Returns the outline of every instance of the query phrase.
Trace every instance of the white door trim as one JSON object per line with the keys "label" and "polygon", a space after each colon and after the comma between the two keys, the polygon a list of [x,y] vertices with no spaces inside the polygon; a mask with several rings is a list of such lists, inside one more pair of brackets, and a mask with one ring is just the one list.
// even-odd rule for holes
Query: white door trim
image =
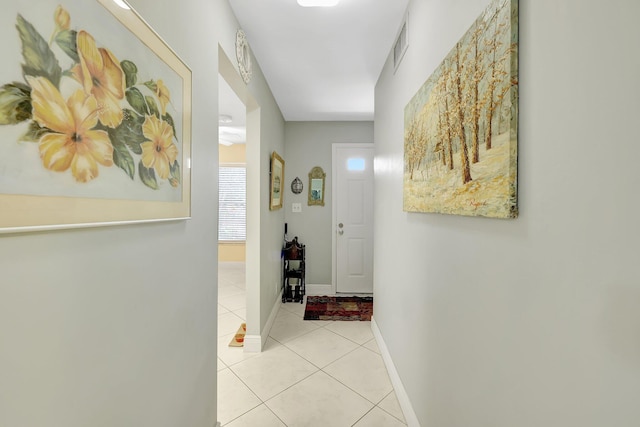
{"label": "white door trim", "polygon": [[334,295],[337,293],[337,267],[336,263],[337,251],[337,242],[335,229],[337,229],[337,203],[334,201],[337,193],[337,178],[336,153],[338,148],[369,148],[373,149],[375,147],[374,143],[332,143],[332,181],[331,185],[332,191],[332,256],[332,291]]}

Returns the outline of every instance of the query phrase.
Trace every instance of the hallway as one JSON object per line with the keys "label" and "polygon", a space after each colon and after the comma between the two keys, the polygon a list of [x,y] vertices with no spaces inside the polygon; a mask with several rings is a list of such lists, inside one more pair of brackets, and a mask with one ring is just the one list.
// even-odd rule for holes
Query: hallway
{"label": "hallway", "polygon": [[406,425],[370,326],[370,322],[347,322],[303,321],[304,304],[290,303],[281,305],[264,351],[258,354],[245,354],[242,349],[227,346],[246,316],[244,264],[220,263],[218,275],[218,419],[223,426],[236,427],[330,426],[335,427],[393,427]]}

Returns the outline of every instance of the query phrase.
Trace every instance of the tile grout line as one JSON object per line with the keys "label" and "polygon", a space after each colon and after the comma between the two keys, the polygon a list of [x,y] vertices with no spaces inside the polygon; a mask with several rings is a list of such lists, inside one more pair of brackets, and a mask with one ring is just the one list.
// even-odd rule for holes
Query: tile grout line
{"label": "tile grout line", "polygon": [[[382,402],[395,392],[393,385],[391,390],[382,397],[379,402],[373,402],[337,378],[325,371],[325,369],[361,348],[363,348],[377,356],[382,357],[380,353],[365,346],[375,340],[375,336],[362,343],[356,341],[335,331],[327,328],[337,322],[329,321],[324,325],[312,324],[317,327],[285,341],[280,341],[272,336],[268,337],[281,346],[290,351],[302,360],[308,363],[316,369],[315,371],[287,387],[283,390],[265,400],[256,394],[254,390],[239,377],[233,369],[233,367],[249,359],[240,360],[232,364],[228,364],[218,357],[225,369],[229,370],[261,403],[245,412],[232,420],[228,421],[225,426],[235,421],[263,405],[268,411],[286,427],[288,426],[271,408],[267,402],[307,380],[313,376],[321,372],[355,394],[360,397],[373,406],[363,414],[358,419],[352,426],[356,425],[376,408],[377,408],[403,425],[407,424],[394,415],[379,406]],[[287,345],[296,340],[317,331],[322,329],[331,333],[356,345],[356,347],[327,364],[323,368],[317,365]],[[280,305],[278,315],[283,311],[300,319],[304,319],[304,312],[300,313],[300,308],[290,309],[286,308],[284,303]],[[247,308],[243,307],[232,310],[219,303],[220,297],[218,295],[218,304],[229,312],[223,314],[232,314],[244,321],[236,312]],[[234,286],[239,289],[246,290],[246,288],[238,288],[235,282],[230,286]],[[239,294],[225,296],[225,298],[232,297]],[[233,334],[226,334],[230,336]]]}
{"label": "tile grout line", "polygon": [[[396,416],[378,405],[383,401],[390,396],[390,395],[395,393],[395,388],[393,388],[392,391],[387,394],[376,406],[378,408],[402,423],[403,425],[407,425],[406,421],[404,421],[400,419]],[[397,396],[396,399],[397,401]]]}

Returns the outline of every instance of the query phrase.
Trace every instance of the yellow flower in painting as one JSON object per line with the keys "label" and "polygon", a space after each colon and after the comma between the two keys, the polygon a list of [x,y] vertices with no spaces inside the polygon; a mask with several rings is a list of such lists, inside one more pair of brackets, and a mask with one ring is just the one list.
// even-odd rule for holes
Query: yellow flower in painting
{"label": "yellow flower in painting", "polygon": [[60,32],[64,31],[69,30],[70,26],[70,16],[68,12],[60,5],[58,5],[54,13],[55,29],[51,35],[49,42],[50,45],[55,38]]}
{"label": "yellow flower in painting", "polygon": [[170,93],[168,88],[164,84],[162,80],[158,80],[156,83],[156,94],[161,104],[163,117],[166,113],[166,107],[170,100]]}
{"label": "yellow flower in painting", "polygon": [[47,79],[43,77],[27,77],[28,82],[32,89],[31,95],[33,110],[33,117],[39,125],[53,131],[42,136],[39,141],[39,151],[45,168],[55,171],[62,172],[70,168],[75,179],[80,182],[87,182],[98,176],[98,164],[110,167],[113,163],[113,148],[106,131],[92,129],[98,124],[98,105],[95,97],[86,95],[82,90],[78,90],[65,102],[57,88]]}
{"label": "yellow flower in painting", "polygon": [[147,168],[153,168],[161,179],[168,179],[170,172],[170,168],[174,163],[178,155],[178,150],[176,146],[173,142],[173,129],[168,123],[153,116],[147,116],[142,128],[143,134],[148,140],[141,144],[142,152],[142,164]]}
{"label": "yellow flower in painting", "polygon": [[54,18],[56,26],[56,30],[59,31],[68,30],[70,27],[70,16],[68,12],[60,5],[58,5],[54,13]]}
{"label": "yellow flower in painting", "polygon": [[123,111],[119,103],[125,97],[125,77],[119,62],[113,54],[107,48],[97,48],[96,42],[91,35],[84,31],[80,31],[77,35],[77,48],[81,62],[72,69],[73,73],[76,78],[83,86],[86,93],[94,95],[99,105],[98,116],[101,123],[108,127],[115,128],[123,121]]}

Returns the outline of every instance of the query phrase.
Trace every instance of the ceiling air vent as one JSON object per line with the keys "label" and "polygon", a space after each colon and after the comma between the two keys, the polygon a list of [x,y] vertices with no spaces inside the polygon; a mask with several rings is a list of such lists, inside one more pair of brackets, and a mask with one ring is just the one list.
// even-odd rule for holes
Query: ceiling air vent
{"label": "ceiling air vent", "polygon": [[406,51],[408,46],[408,13],[402,23],[401,28],[398,35],[394,45],[393,52],[394,67],[394,71],[397,69]]}

